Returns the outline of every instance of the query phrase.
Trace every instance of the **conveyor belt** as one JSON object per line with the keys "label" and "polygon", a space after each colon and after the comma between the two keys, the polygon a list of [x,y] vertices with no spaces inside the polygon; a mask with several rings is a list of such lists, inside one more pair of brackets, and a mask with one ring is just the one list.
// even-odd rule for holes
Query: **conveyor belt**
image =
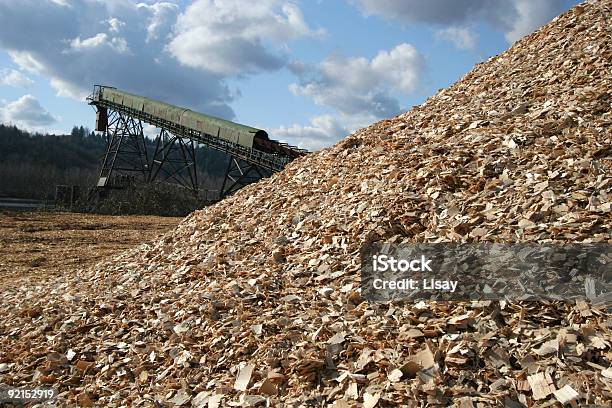
{"label": "conveyor belt", "polygon": [[[173,133],[180,137],[184,137],[226,153],[234,157],[275,172],[283,169],[287,163],[300,156],[307,154],[306,150],[268,139],[265,132],[257,129],[201,114],[193,113],[187,109],[144,98],[106,87],[96,86],[93,93],[88,99],[90,105],[95,105],[99,111],[108,109],[123,113],[141,121]],[[144,108],[140,108],[144,103],[155,104],[182,112],[188,111],[197,118],[202,117],[202,121],[208,120],[217,126],[217,135],[213,135],[191,126],[180,123],[180,115],[178,120],[169,120],[159,115],[146,112]],[[114,93],[129,95],[130,101],[125,103],[112,101],[104,97],[104,89],[112,89]],[[246,143],[237,137],[241,142],[236,144],[230,136],[221,136],[227,134],[234,135],[241,134],[251,134],[251,143]],[[128,105],[138,105],[136,108]]]}

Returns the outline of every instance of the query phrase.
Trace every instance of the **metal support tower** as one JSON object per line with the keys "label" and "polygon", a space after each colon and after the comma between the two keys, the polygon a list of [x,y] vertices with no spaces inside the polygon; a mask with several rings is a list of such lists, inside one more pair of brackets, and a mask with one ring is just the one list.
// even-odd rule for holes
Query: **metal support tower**
{"label": "metal support tower", "polygon": [[[148,157],[141,122],[119,112],[111,111],[108,117],[108,125],[105,131],[107,143],[107,150],[102,159],[100,175],[98,183],[98,187],[106,187],[123,185],[126,180],[134,178],[134,173],[139,173],[144,178],[146,174],[148,162]],[[125,176],[126,172],[128,176],[119,181],[121,173]]]}
{"label": "metal support tower", "polygon": [[191,139],[180,137],[173,134],[162,128],[156,137],[155,142],[155,147],[150,165],[150,170],[146,181],[150,182],[158,180],[165,181],[173,181],[182,186],[189,189],[197,195],[199,190],[197,169],[196,166],[196,147],[195,142]]}
{"label": "metal support tower", "polygon": [[228,166],[225,173],[223,184],[220,191],[220,196],[223,197],[230,195],[241,188],[249,184],[272,175],[272,171],[255,165],[230,155]]}
{"label": "metal support tower", "polygon": [[162,127],[152,141],[147,142],[144,134],[141,120],[118,111],[108,110],[108,124],[105,133],[107,140],[107,152],[103,155],[98,187],[124,187],[129,184],[137,181],[141,182],[168,181],[176,183],[190,190],[197,195],[199,190],[196,164],[195,143],[192,139],[175,135]]}

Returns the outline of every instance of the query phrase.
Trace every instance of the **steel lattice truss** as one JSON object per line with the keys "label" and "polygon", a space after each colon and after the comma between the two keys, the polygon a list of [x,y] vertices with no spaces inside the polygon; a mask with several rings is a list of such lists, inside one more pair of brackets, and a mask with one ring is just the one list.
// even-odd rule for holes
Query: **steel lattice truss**
{"label": "steel lattice truss", "polygon": [[[216,198],[220,199],[235,192],[242,187],[281,170],[292,158],[260,151],[235,144],[223,139],[184,127],[150,114],[106,101],[95,101],[91,99],[99,114],[103,114],[106,125],[103,130],[107,139],[107,150],[103,155],[98,188],[119,188],[135,182],[153,182],[158,181],[173,182],[188,189],[197,195],[200,190],[196,163],[196,146],[202,144],[225,153],[229,156],[222,186]],[[153,149],[147,144],[143,129],[143,122],[157,127],[158,131],[154,138]]]}
{"label": "steel lattice truss", "polygon": [[103,157],[98,187],[120,187],[134,181],[148,182],[159,181],[167,181],[174,182],[196,193],[198,192],[198,184],[195,149],[196,145],[195,140],[185,137],[178,136],[162,128],[154,138],[154,151],[148,150],[143,130],[142,121],[124,113],[111,110],[108,114],[108,125],[106,130],[107,142],[107,150]]}

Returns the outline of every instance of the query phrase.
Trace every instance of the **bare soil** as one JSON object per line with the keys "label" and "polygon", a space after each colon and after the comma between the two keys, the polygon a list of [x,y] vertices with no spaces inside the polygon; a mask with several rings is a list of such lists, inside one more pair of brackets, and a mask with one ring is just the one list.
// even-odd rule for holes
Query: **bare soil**
{"label": "bare soil", "polygon": [[178,217],[138,216],[117,216],[56,212],[34,212],[4,211],[0,210],[0,288],[18,283],[24,279],[34,282],[73,273],[80,269],[92,266],[103,259],[143,242],[151,240],[176,226],[182,218]]}

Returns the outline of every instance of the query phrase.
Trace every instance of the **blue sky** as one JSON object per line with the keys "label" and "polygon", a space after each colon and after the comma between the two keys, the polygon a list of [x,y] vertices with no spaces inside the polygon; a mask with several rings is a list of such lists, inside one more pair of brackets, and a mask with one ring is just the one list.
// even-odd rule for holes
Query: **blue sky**
{"label": "blue sky", "polygon": [[380,119],[401,113],[457,80],[478,63],[507,49],[511,44],[578,2],[566,0],[429,0],[334,0],[304,1],[262,0],[255,2],[232,0],[156,1],[103,0],[0,0],[0,121],[38,132],[68,133],[74,125],[94,126],[94,110],[83,101],[95,82],[266,129],[272,137],[314,150],[334,143],[352,131]]}

